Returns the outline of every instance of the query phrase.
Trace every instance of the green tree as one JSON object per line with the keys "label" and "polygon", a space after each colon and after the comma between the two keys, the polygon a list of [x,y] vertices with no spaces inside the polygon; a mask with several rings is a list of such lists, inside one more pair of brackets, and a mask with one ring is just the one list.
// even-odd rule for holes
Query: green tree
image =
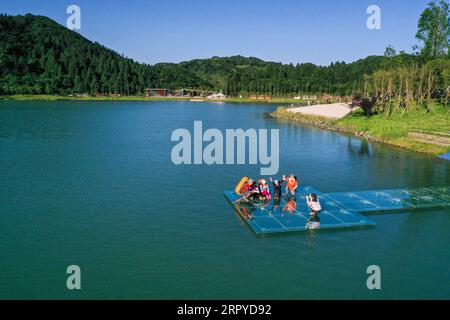
{"label": "green tree", "polygon": [[396,56],[397,54],[396,50],[395,49],[392,45],[388,45],[390,46],[386,47],[384,54],[385,57],[392,58]]}
{"label": "green tree", "polygon": [[422,13],[418,23],[418,30],[416,36],[422,46],[421,52],[424,57],[433,57],[447,54],[449,48],[450,26],[449,4],[443,0],[438,1],[434,1],[429,3],[427,8]]}

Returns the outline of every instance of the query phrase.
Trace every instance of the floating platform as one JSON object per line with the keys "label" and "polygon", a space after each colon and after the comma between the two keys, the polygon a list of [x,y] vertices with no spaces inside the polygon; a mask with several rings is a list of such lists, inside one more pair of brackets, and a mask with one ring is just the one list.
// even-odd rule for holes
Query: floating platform
{"label": "floating platform", "polygon": [[446,153],[448,154],[441,155],[439,158],[447,160],[450,160],[450,153]]}
{"label": "floating platform", "polygon": [[[225,196],[234,207],[241,217],[257,235],[293,232],[302,232],[313,229],[344,229],[360,227],[370,227],[376,224],[364,215],[377,214],[385,212],[406,211],[412,210],[450,207],[450,187],[432,188],[422,188],[414,190],[401,189],[397,190],[386,190],[351,192],[322,193],[311,187],[301,187],[295,200],[287,201],[283,199],[278,206],[272,201],[267,204],[248,204],[237,202],[241,197],[234,191],[224,191]],[[305,196],[315,192],[319,197],[322,207],[319,219],[311,219]]]}

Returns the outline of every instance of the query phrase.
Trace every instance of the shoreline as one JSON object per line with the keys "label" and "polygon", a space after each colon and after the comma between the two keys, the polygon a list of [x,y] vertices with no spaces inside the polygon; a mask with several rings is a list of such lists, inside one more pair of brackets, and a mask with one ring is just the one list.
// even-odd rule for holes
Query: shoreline
{"label": "shoreline", "polygon": [[[279,107],[275,112],[269,114],[269,116],[275,119],[292,123],[296,123],[324,130],[337,132],[365,139],[372,142],[382,143],[420,153],[435,156],[440,156],[450,152],[450,144],[443,145],[435,143],[433,139],[425,140],[426,139],[418,140],[416,135],[421,133],[423,137],[444,138],[450,140],[450,134],[443,132],[407,128],[401,128],[396,126],[398,119],[378,119],[375,123],[355,112],[355,113],[341,119],[332,119],[314,115],[290,112],[283,107]],[[377,124],[382,124],[393,131],[383,136],[383,128],[377,128]],[[429,116],[429,121],[433,122],[433,116]],[[357,121],[365,121],[363,126]],[[404,117],[401,121],[409,123]],[[416,124],[419,127],[421,123]]]}
{"label": "shoreline", "polygon": [[[105,96],[72,97],[68,96],[44,95],[12,95],[10,96],[0,96],[0,101],[4,100],[5,101],[146,101],[150,102],[155,101],[184,101],[188,102],[193,99],[197,99],[194,97],[154,97],[132,96],[123,96],[119,97]],[[261,100],[245,98],[239,98],[234,97],[226,99],[219,100],[204,98],[197,98],[203,100],[198,102],[232,103],[243,103],[266,104],[290,104],[303,105],[308,102],[304,100],[298,100],[291,98],[274,98],[271,100]]]}

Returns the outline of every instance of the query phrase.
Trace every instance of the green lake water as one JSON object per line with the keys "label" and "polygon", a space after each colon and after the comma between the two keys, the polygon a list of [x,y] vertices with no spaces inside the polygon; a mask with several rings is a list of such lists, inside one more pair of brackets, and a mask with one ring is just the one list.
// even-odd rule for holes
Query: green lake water
{"label": "green lake water", "polygon": [[[0,101],[0,298],[53,299],[309,299],[354,298],[371,299],[450,298],[450,209],[370,216],[377,224],[375,228],[344,231],[323,231],[289,235],[257,237],[250,231],[223,196],[224,189],[230,189],[245,175],[257,177],[260,166],[241,165],[207,166],[174,166],[171,161],[171,132],[178,128],[192,129],[195,120],[202,120],[204,128],[232,129],[239,128],[280,128],[280,174],[296,173],[303,185],[309,185],[324,192],[446,186],[450,185],[450,162],[384,145],[368,143],[357,138],[266,118],[263,114],[277,107],[269,105],[168,102],[18,102]],[[75,264],[82,269],[82,291],[69,291],[66,287],[66,267]],[[368,265],[380,265],[382,290],[370,291],[366,286]]]}

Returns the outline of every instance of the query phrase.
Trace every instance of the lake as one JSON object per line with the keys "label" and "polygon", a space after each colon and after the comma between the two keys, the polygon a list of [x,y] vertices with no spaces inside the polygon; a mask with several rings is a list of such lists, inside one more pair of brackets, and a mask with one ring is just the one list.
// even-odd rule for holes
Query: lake
{"label": "lake", "polygon": [[[448,209],[370,216],[377,224],[374,228],[343,231],[313,231],[302,234],[257,237],[245,224],[224,197],[223,191],[234,187],[243,176],[257,177],[261,167],[252,165],[192,166],[175,166],[171,160],[171,151],[175,144],[169,139],[176,128],[192,129],[195,120],[202,120],[204,128],[233,129],[280,129],[280,175],[294,172],[302,183],[324,192],[450,186],[450,162],[440,159],[332,132],[281,122],[265,117],[265,113],[275,109],[274,105],[175,102],[22,102],[0,101],[0,298],[39,299],[302,299],[383,299],[450,298],[450,213]],[[79,265],[82,273],[82,291],[69,291],[66,286],[68,265]],[[381,266],[382,290],[367,290],[367,268],[371,264]]]}

